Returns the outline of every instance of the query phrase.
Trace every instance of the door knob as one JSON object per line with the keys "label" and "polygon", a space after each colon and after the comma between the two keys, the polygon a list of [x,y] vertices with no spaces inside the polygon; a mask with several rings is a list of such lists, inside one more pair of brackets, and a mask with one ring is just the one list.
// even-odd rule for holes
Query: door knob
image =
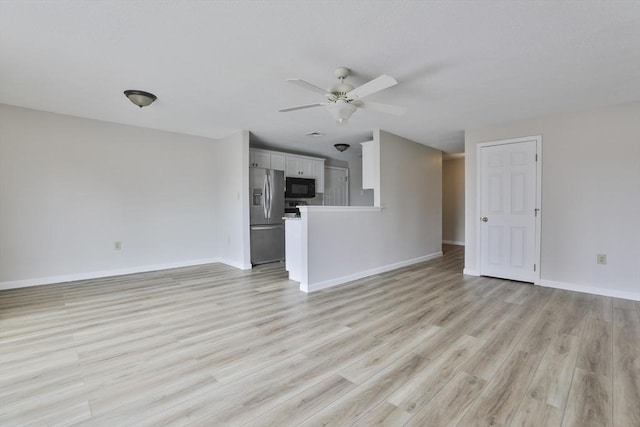
{"label": "door knob", "polygon": [[483,217],[482,216],[481,221],[486,222],[488,222],[488,218],[487,217]]}

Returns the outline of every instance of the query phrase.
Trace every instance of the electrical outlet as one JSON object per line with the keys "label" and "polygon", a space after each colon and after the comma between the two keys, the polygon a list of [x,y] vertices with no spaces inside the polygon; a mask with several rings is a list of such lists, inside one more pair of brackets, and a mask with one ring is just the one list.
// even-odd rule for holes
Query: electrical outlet
{"label": "electrical outlet", "polygon": [[114,244],[114,250],[120,250],[122,249],[122,245],[121,241],[115,241]]}
{"label": "electrical outlet", "polygon": [[607,263],[607,255],[605,254],[597,254],[597,264],[606,265]]}

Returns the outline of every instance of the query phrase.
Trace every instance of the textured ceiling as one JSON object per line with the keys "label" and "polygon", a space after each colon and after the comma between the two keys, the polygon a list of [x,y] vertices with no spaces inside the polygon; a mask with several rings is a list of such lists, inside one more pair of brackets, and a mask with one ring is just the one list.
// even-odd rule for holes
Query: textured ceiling
{"label": "textured ceiling", "polygon": [[[218,138],[240,129],[250,130],[259,144],[342,159],[358,152],[351,149],[341,155],[331,147],[336,142],[360,142],[370,137],[372,128],[380,128],[451,153],[463,151],[464,129],[554,113],[580,110],[640,99],[640,1],[511,1],[427,1],[164,1],[0,1],[0,102],[9,104],[115,122]],[[325,88],[334,85],[333,68],[343,65],[354,70],[350,82],[357,86],[384,73],[394,76],[400,84],[366,99],[408,107],[408,112],[399,118],[367,110],[356,111],[347,126],[337,127],[327,112],[320,108],[284,113],[276,112],[279,108],[321,101],[320,96],[285,82],[287,78],[298,77]],[[130,88],[151,91],[160,99],[149,108],[137,109],[121,93]],[[304,137],[311,130],[326,134],[321,138]]]}

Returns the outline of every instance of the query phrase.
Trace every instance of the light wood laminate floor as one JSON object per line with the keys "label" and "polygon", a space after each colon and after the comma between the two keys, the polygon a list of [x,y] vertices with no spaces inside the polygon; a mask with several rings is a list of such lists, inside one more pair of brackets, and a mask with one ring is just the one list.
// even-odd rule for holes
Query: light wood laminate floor
{"label": "light wood laminate floor", "polygon": [[0,292],[0,426],[67,425],[127,426],[137,425],[360,426],[384,425],[397,426],[640,426],[640,303],[533,286],[520,283],[462,275],[462,248],[445,246],[445,257],[309,295],[300,292],[278,264],[243,272],[220,264]]}

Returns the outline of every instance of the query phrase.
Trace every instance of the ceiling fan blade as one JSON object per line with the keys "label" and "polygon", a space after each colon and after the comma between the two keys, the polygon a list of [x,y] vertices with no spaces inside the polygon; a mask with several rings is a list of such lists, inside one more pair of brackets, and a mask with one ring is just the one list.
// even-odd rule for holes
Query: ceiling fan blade
{"label": "ceiling fan blade", "polygon": [[330,94],[329,92],[321,88],[303,80],[299,79],[288,79],[287,81],[305,89],[325,95]]}
{"label": "ceiling fan blade", "polygon": [[377,78],[370,81],[350,91],[345,96],[350,99],[361,99],[367,96],[395,85],[398,83],[394,78],[388,75],[382,75]]}
{"label": "ceiling fan blade", "polygon": [[312,104],[309,104],[291,107],[285,108],[278,110],[280,112],[286,112],[316,107],[326,105],[323,103],[316,103]]}
{"label": "ceiling fan blade", "polygon": [[387,104],[372,102],[363,103],[365,102],[360,102],[357,104],[359,108],[369,109],[381,112],[400,116],[406,112],[406,108]]}

